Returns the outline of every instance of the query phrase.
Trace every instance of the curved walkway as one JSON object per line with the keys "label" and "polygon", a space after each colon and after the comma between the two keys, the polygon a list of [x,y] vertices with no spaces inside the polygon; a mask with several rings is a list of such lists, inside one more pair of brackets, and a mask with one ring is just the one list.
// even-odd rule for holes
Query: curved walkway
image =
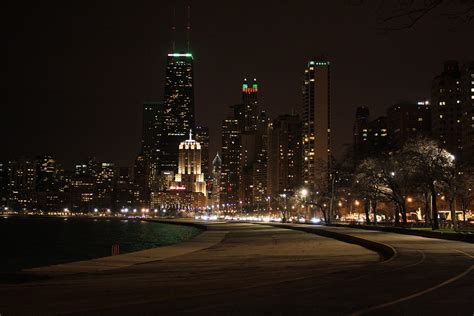
{"label": "curved walkway", "polygon": [[[155,313],[160,315],[186,313],[203,314],[253,314],[258,313],[297,314],[309,313],[328,314],[430,314],[449,313],[471,315],[474,310],[472,295],[474,280],[474,245],[466,243],[381,232],[333,227],[290,225],[280,227],[252,224],[208,224],[208,232],[225,232],[224,240],[209,247],[156,261],[110,270],[84,274],[59,276],[48,281],[0,285],[0,311],[1,315],[32,313],[63,313],[132,314]],[[395,250],[396,254],[392,259],[382,261],[378,254],[363,247],[320,236],[295,230],[303,227],[314,232],[330,231],[385,244]]]}

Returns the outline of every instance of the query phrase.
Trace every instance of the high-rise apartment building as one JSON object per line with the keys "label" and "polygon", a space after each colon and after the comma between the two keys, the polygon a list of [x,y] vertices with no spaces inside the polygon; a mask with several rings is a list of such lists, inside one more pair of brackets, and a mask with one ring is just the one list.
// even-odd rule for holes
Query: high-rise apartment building
{"label": "high-rise apartment building", "polygon": [[356,113],[355,120],[353,128],[353,151],[354,159],[356,162],[365,157],[369,151],[370,145],[368,141],[368,129],[370,117],[370,113],[369,109],[365,106],[361,106],[356,109]]}
{"label": "high-rise apartment building", "polygon": [[220,199],[221,205],[234,205],[234,206],[239,204],[240,169],[240,161],[241,151],[240,138],[239,121],[233,118],[228,118],[223,120],[222,125],[222,147],[221,145],[222,155]]}
{"label": "high-rise apartment building", "polygon": [[211,205],[216,206],[220,205],[220,197],[221,179],[222,161],[218,153],[217,153],[215,157],[212,162],[212,188],[211,201]]}
{"label": "high-rise apartment building", "polygon": [[428,101],[423,101],[419,102],[400,102],[390,107],[387,111],[387,117],[388,129],[390,132],[390,139],[391,145],[394,149],[398,149],[402,147],[404,143],[415,136],[429,136],[431,132],[431,109]]}
{"label": "high-rise apartment building", "polygon": [[461,100],[463,115],[463,152],[461,157],[464,162],[474,166],[474,62],[470,61],[472,62],[465,63],[462,68],[461,78],[462,88],[465,93],[463,93],[463,99]]}
{"label": "high-rise apartment building", "polygon": [[204,177],[208,177],[210,176],[209,169],[209,145],[210,141],[209,130],[207,127],[201,126],[196,126],[195,135],[195,140],[200,144],[201,148],[202,173],[206,176]]}
{"label": "high-rise apartment building", "polygon": [[142,153],[151,161],[149,162],[157,163],[160,155],[160,147],[161,131],[163,123],[163,102],[145,102],[143,105],[142,130]]}
{"label": "high-rise apartment building", "polygon": [[443,72],[439,75],[435,77],[432,83],[432,93],[431,97],[432,105],[432,131],[433,137],[439,141],[441,145],[458,158],[461,156],[463,144],[463,130],[462,126],[463,114],[463,106],[462,102],[466,99],[466,91],[463,91],[461,81],[461,72],[457,61],[445,61]]}
{"label": "high-rise apartment building", "polygon": [[189,53],[172,53],[168,55],[166,71],[164,101],[162,135],[160,143],[161,152],[160,159],[160,172],[173,172],[178,168],[177,164],[179,155],[178,152],[179,144],[186,139],[189,130],[195,131],[194,95],[193,56]]}
{"label": "high-rise apartment building", "polygon": [[298,115],[288,115],[280,115],[273,123],[269,129],[268,152],[268,163],[267,184],[268,196],[274,196],[286,192],[294,192],[300,188],[302,184],[301,178],[302,174],[302,149],[301,144],[302,126],[301,121]]}
{"label": "high-rise apartment building", "polygon": [[270,119],[263,110],[258,117],[257,121],[256,140],[256,151],[257,149],[256,159],[253,165],[253,177],[252,181],[253,195],[253,205],[258,209],[265,208],[267,203],[267,182],[268,160],[268,130],[270,123]]}
{"label": "high-rise apartment building", "polygon": [[313,192],[322,187],[326,187],[328,183],[331,158],[330,127],[330,63],[327,61],[310,61],[305,69],[304,74],[302,94],[303,94],[303,109],[302,113],[303,129],[303,135],[302,139],[303,149],[303,177],[304,185]]}
{"label": "high-rise apartment building", "polygon": [[21,210],[31,208],[35,203],[35,193],[37,177],[37,169],[36,160],[23,157],[9,162],[8,167],[8,203],[14,210]]}

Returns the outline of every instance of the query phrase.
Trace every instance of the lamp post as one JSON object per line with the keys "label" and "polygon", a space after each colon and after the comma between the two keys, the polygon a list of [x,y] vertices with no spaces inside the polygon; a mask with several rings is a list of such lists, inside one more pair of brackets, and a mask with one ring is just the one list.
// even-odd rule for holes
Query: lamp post
{"label": "lamp post", "polygon": [[306,188],[302,188],[300,192],[304,202],[306,210],[306,213],[308,217],[310,216],[309,211],[309,206],[306,199],[307,199],[308,194],[308,190]]}

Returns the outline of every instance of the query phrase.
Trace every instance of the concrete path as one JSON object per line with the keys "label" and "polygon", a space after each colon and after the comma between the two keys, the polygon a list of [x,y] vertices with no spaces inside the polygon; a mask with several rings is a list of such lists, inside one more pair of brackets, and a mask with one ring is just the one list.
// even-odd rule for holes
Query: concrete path
{"label": "concrete path", "polygon": [[[474,312],[474,245],[466,243],[381,232],[335,227],[288,225],[281,227],[252,224],[215,224],[209,226],[210,232],[225,232],[225,239],[211,247],[160,260],[117,269],[91,273],[60,276],[47,281],[18,284],[1,284],[0,289],[0,311],[1,315],[39,313],[99,314],[135,314],[152,313],[161,315],[184,314],[279,314],[358,315],[362,314],[407,315],[443,314],[470,315]],[[349,235],[385,244],[395,250],[396,256],[383,262],[378,254],[359,246],[295,230],[302,229],[317,233],[323,231]]]}
{"label": "concrete path", "polygon": [[127,267],[138,264],[142,264],[166,259],[205,249],[213,246],[221,242],[227,233],[227,231],[205,231],[193,239],[175,245],[159,247],[120,255],[104,257],[96,259],[75,262],[28,269],[23,270],[32,274],[52,277],[62,275],[103,271]]}
{"label": "concrete path", "polygon": [[[4,284],[0,286],[0,312],[3,316],[12,313],[74,313],[141,314],[145,312],[153,312],[161,315],[188,312],[213,312],[252,311],[254,303],[263,299],[266,303],[260,307],[277,307],[281,303],[291,303],[295,298],[284,294],[288,284],[356,270],[367,265],[375,265],[381,260],[379,255],[362,247],[310,234],[291,230],[252,224],[215,224],[209,226],[209,233],[225,233],[225,237],[220,243],[208,248],[160,260],[118,269],[85,274],[67,275],[44,281],[19,284]],[[28,304],[24,304],[27,297]]]}

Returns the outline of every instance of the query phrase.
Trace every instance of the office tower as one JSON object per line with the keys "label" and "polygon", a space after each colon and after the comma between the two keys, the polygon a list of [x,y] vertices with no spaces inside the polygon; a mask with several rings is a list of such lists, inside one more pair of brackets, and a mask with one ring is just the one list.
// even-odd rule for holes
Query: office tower
{"label": "office tower", "polygon": [[359,161],[361,159],[365,158],[369,151],[368,132],[368,128],[370,116],[370,113],[368,108],[364,106],[361,106],[356,109],[356,115],[354,124],[353,129],[353,154],[355,162]]}
{"label": "office tower", "polygon": [[149,169],[147,165],[147,160],[144,155],[140,154],[136,158],[133,169],[132,190],[132,207],[137,208],[146,208],[149,206],[150,198],[149,179],[149,175],[148,173]]}
{"label": "office tower", "polygon": [[474,166],[474,62],[471,61],[463,65],[461,78],[462,88],[465,93],[463,93],[463,99],[461,100],[463,115],[463,146],[462,161],[471,165]]}
{"label": "office tower", "polygon": [[261,112],[257,119],[256,142],[256,146],[257,154],[255,162],[253,164],[253,178],[252,182],[253,192],[253,204],[258,209],[266,208],[267,200],[267,188],[268,148],[268,128],[271,121],[264,111]]}
{"label": "office tower", "polygon": [[40,192],[58,190],[58,182],[59,170],[57,162],[49,155],[45,155],[43,156],[37,157],[37,172],[36,191]]}
{"label": "office tower", "polygon": [[433,137],[439,141],[441,145],[458,158],[461,156],[462,151],[463,127],[462,129],[463,109],[462,101],[466,99],[463,93],[461,82],[461,73],[457,61],[448,61],[444,63],[444,68],[442,73],[434,78],[432,84],[432,93],[431,97],[432,105],[432,131]]}
{"label": "office tower", "polygon": [[99,208],[108,209],[112,208],[113,202],[113,191],[116,173],[114,172],[116,171],[115,164],[110,162],[103,162],[99,164],[99,172],[96,178],[96,192],[94,202],[95,206]]}
{"label": "office tower", "polygon": [[212,188],[211,201],[211,205],[216,206],[220,204],[220,195],[221,179],[222,161],[218,153],[217,153],[215,157],[212,162]]}
{"label": "office tower", "polygon": [[368,133],[369,151],[370,155],[376,155],[382,152],[387,151],[392,149],[390,141],[390,133],[388,128],[388,124],[387,117],[381,116],[376,119],[369,122],[368,129]]}
{"label": "office tower", "polygon": [[0,207],[4,207],[6,206],[7,198],[7,194],[8,190],[7,189],[8,181],[7,164],[2,162],[0,162]]}
{"label": "office tower", "polygon": [[132,188],[130,176],[130,171],[128,167],[121,167],[116,170],[117,177],[114,183],[113,198],[114,205],[113,209],[117,212],[123,209],[132,209]]}
{"label": "office tower", "polygon": [[39,210],[46,211],[56,211],[64,208],[65,196],[63,190],[62,176],[63,172],[56,160],[55,160],[49,155],[44,155],[36,158],[37,173],[36,188],[36,206]]}
{"label": "office tower", "polygon": [[316,191],[316,189],[325,188],[328,183],[331,158],[330,129],[330,69],[329,62],[325,61],[310,61],[307,66],[304,72],[303,89],[303,109],[302,113],[303,129],[303,175],[304,185],[311,191]]}
{"label": "office tower", "polygon": [[269,196],[274,196],[286,192],[293,192],[299,189],[302,184],[302,151],[301,144],[302,126],[301,121],[298,115],[282,115],[275,119],[268,132],[269,137],[268,144],[268,168],[267,187]]}
{"label": "office tower", "polygon": [[400,149],[406,141],[416,136],[428,136],[431,132],[431,112],[428,100],[416,103],[414,102],[400,102],[390,107],[387,111],[388,130],[390,131],[390,142],[393,149]]}
{"label": "office tower", "polygon": [[147,164],[149,179],[149,185],[151,190],[158,190],[159,188],[160,157],[161,153],[160,148],[160,143],[162,139],[163,113],[163,103],[159,102],[146,102],[143,104],[142,135],[142,145],[141,152],[147,160]]}
{"label": "office tower", "polygon": [[34,194],[36,189],[37,173],[36,160],[23,157],[9,162],[8,167],[8,206],[13,208],[15,210],[27,210],[32,208],[36,203]]}
{"label": "office tower", "polygon": [[208,177],[210,176],[209,169],[209,143],[210,141],[209,130],[207,127],[201,126],[196,126],[196,130],[195,139],[200,145],[201,149],[202,173],[206,176],[204,177]]}
{"label": "office tower", "polygon": [[157,163],[159,157],[160,151],[160,147],[161,131],[163,123],[163,102],[145,102],[143,105],[142,130],[142,153],[153,163]]}
{"label": "office tower", "polygon": [[192,139],[192,131],[189,131],[189,139],[188,139],[180,143],[179,148],[179,156],[178,171],[175,177],[175,187],[185,187],[187,191],[201,193],[205,196],[207,196],[206,184],[203,173],[201,171],[202,164],[201,157],[201,147],[200,143]]}
{"label": "office tower", "polygon": [[232,206],[238,205],[239,201],[240,161],[240,154],[241,150],[240,141],[240,133],[237,119],[229,118],[222,121],[222,158],[221,181],[220,197],[221,205],[225,204],[227,208]]}
{"label": "office tower", "polygon": [[177,168],[179,144],[186,139],[187,134],[190,129],[194,132],[195,128],[194,99],[193,66],[193,56],[189,53],[172,53],[168,55],[166,71],[163,113],[163,125],[162,134],[160,142],[161,153],[160,160],[160,172],[169,171],[174,172]]}
{"label": "office tower", "polygon": [[95,199],[97,192],[97,180],[100,170],[100,165],[95,158],[90,158],[86,161],[75,165],[74,173],[71,177],[69,184],[69,193],[70,199],[68,206],[71,210],[78,211],[92,211],[96,208]]}
{"label": "office tower", "polygon": [[242,101],[243,109],[242,114],[243,124],[243,131],[253,131],[256,129],[258,110],[258,86],[257,81],[255,77],[251,83],[244,79],[242,86]]}

